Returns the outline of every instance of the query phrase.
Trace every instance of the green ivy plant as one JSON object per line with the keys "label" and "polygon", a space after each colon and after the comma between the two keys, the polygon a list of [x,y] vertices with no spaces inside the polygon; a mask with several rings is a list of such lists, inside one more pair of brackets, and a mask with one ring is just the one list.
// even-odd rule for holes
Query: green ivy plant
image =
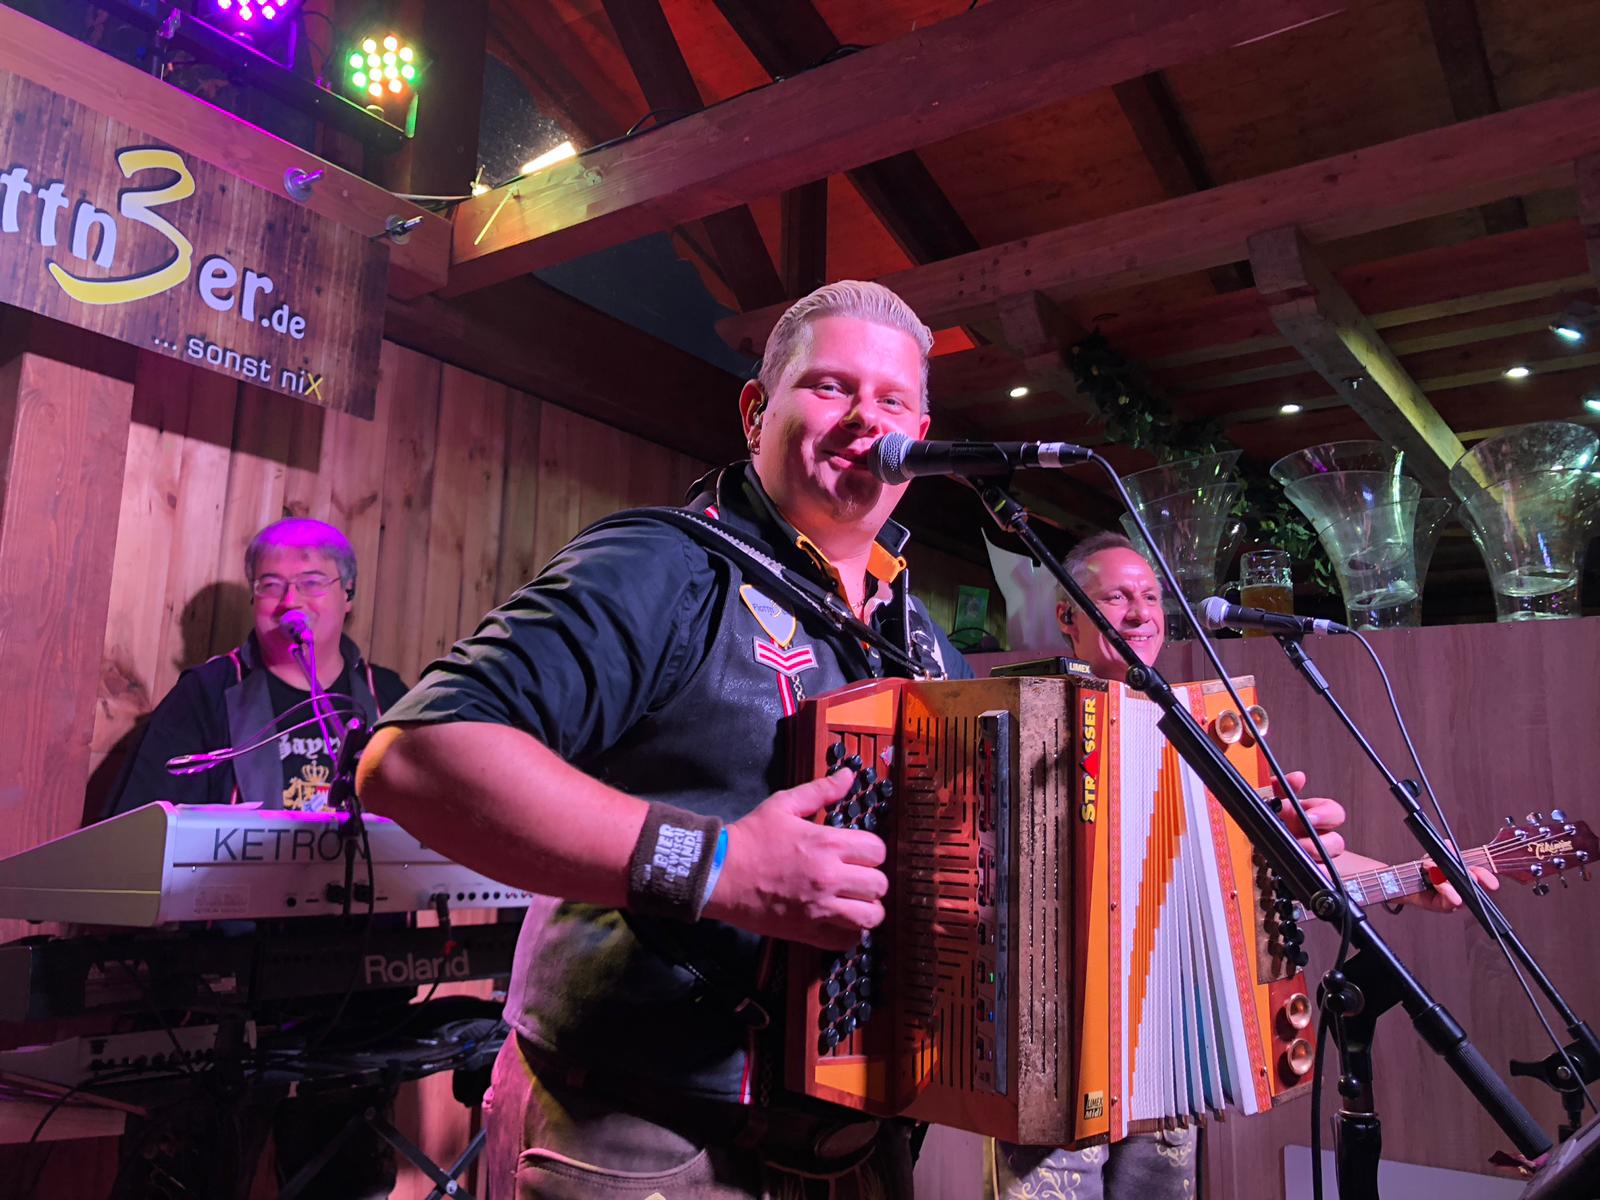
{"label": "green ivy plant", "polygon": [[[1139,367],[1115,350],[1098,329],[1070,349],[1071,366],[1079,388],[1096,406],[1109,440],[1155,453],[1161,464],[1236,449],[1226,438],[1219,423],[1209,419],[1183,420],[1176,417],[1168,400],[1147,381]],[[1289,553],[1297,576],[1326,594],[1338,594],[1334,570],[1314,530],[1262,467],[1242,458],[1237,471],[1244,488],[1232,514],[1246,521],[1254,538]]]}

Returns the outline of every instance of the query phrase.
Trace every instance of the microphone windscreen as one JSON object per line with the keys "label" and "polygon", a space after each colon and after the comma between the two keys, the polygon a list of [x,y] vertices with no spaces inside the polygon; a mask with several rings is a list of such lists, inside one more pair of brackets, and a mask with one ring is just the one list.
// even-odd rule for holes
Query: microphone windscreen
{"label": "microphone windscreen", "polygon": [[1223,597],[1213,596],[1206,599],[1198,606],[1202,623],[1208,630],[1215,630],[1227,628],[1227,611],[1231,606]]}
{"label": "microphone windscreen", "polygon": [[908,448],[913,440],[903,433],[893,432],[879,438],[872,448],[871,468],[875,476],[885,483],[896,484],[906,482],[909,477],[903,476],[900,471]]}

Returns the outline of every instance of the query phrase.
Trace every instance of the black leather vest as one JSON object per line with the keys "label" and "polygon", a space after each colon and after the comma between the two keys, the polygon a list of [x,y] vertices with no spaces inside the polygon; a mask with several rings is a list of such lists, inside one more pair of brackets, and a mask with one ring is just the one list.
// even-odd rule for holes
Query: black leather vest
{"label": "black leather vest", "polygon": [[[551,899],[530,906],[518,947],[506,1011],[509,1023],[551,1055],[605,1077],[646,1079],[652,1086],[747,1103],[755,1087],[746,1063],[752,1040],[750,1027],[733,1016],[725,990],[709,987],[676,957],[715,966],[723,979],[755,987],[761,939],[713,921],[667,927],[663,935],[687,955],[667,954],[648,926],[618,912]],[[792,675],[802,696],[814,696],[883,672],[881,659],[764,584],[748,581],[732,561],[706,549],[707,569],[716,575],[713,630],[705,656],[684,687],[595,761],[574,764],[631,795],[721,817],[731,823],[789,784],[785,716],[794,709],[787,679],[756,646],[786,640],[786,667],[798,659],[812,663]],[[765,502],[750,481],[739,477],[737,496],[728,478],[717,494],[719,516],[747,539],[778,557],[793,549],[773,544],[786,532],[750,509]],[[933,631],[932,621],[914,601],[915,620]],[[945,662],[960,659],[943,643]],[[691,508],[705,511],[704,495]]]}

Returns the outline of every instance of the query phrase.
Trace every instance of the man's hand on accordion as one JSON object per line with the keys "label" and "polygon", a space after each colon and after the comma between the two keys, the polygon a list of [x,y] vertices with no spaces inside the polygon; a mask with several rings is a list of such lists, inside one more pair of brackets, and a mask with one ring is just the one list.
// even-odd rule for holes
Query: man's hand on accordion
{"label": "man's hand on accordion", "polygon": [[811,819],[817,812],[844,797],[855,777],[851,770],[844,770],[772,795],[756,809],[726,827],[729,835],[724,871],[703,914],[765,936],[805,943],[830,950],[848,950],[864,930],[877,927],[885,917],[882,901],[889,884],[881,868],[886,858],[886,844],[873,832],[827,826]]}
{"label": "man's hand on accordion", "polygon": [[[1329,798],[1301,796],[1300,801],[1310,825],[1316,830],[1340,874],[1383,870],[1392,864],[1347,850],[1343,836],[1335,831],[1344,823],[1347,814],[1341,804]],[[1409,896],[1401,901],[1430,911],[1451,912],[1462,905],[1461,898],[1452,885],[1440,882],[1434,889]],[[1285,804],[1281,816],[1309,854],[1318,859],[1315,848],[1302,823],[1292,808]],[[1498,890],[1499,881],[1492,871],[1474,867],[1472,871],[1480,886],[1488,890]],[[1287,772],[1287,780],[1297,795],[1306,784],[1304,772]]]}

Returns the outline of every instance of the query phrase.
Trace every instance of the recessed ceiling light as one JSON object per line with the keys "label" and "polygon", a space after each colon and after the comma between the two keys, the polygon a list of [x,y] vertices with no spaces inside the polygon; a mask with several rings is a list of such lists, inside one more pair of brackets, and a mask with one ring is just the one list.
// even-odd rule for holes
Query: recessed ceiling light
{"label": "recessed ceiling light", "polygon": [[1584,330],[1575,324],[1564,322],[1556,322],[1549,327],[1551,332],[1564,342],[1571,344],[1581,344],[1585,339],[1586,335]]}
{"label": "recessed ceiling light", "polygon": [[1600,415],[1600,394],[1586,396],[1583,400],[1583,406],[1589,412],[1593,414]]}
{"label": "recessed ceiling light", "polygon": [[1303,411],[1303,406],[1295,403],[1284,403],[1279,410],[1280,414],[1285,415],[1292,415],[1297,414]]}
{"label": "recessed ceiling light", "polygon": [[1519,380],[1524,379],[1530,376],[1532,372],[1530,368],[1524,365],[1515,365],[1504,370],[1503,375],[1506,379]]}
{"label": "recessed ceiling light", "polygon": [[1008,394],[1011,399],[1019,399],[1025,397],[1030,394],[1030,387],[1020,385],[1010,389]]}

